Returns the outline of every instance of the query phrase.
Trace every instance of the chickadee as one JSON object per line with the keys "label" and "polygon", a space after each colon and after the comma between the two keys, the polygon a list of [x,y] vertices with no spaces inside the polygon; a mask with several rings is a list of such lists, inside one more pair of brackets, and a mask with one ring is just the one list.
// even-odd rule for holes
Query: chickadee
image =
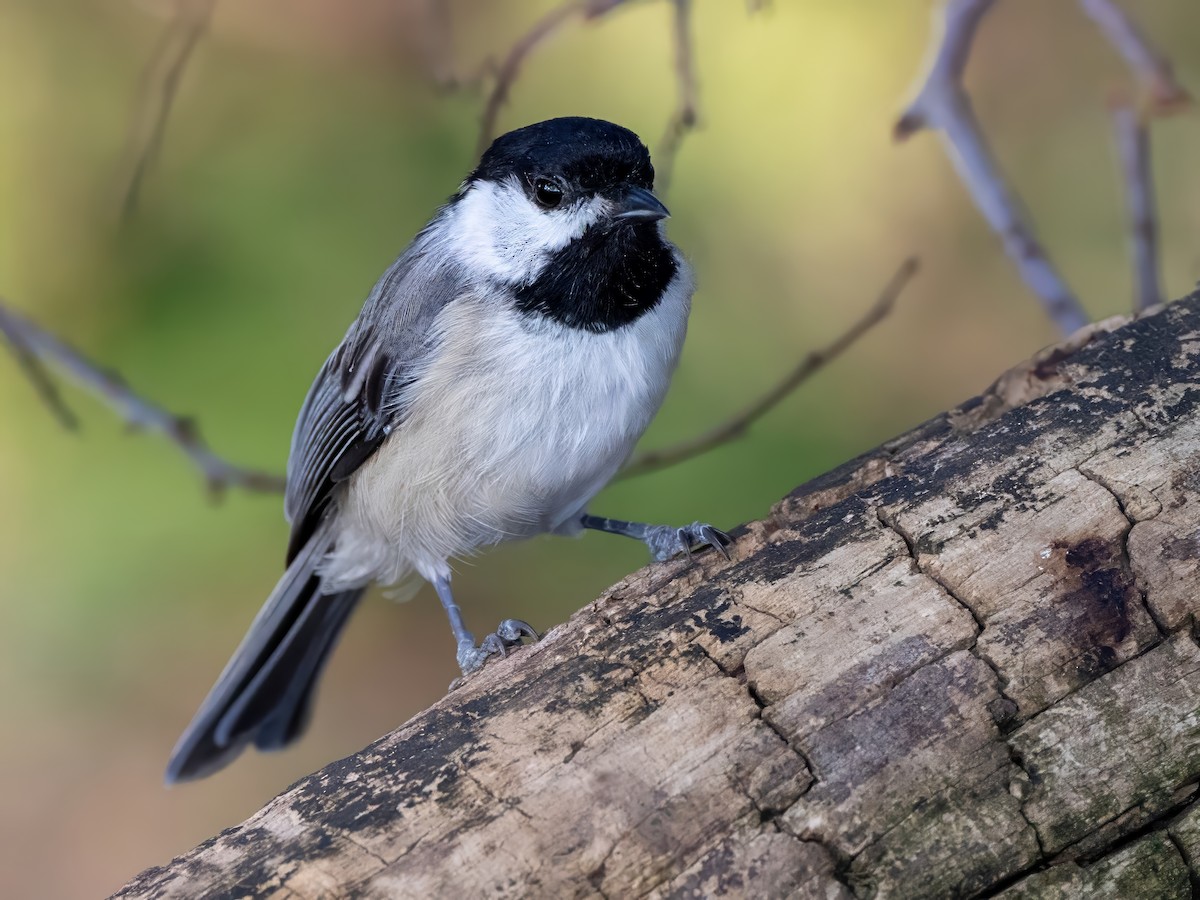
{"label": "chickadee", "polygon": [[207,776],[228,763],[251,741],[262,751],[283,748],[305,729],[318,675],[355,606],[371,581],[415,591],[421,579],[432,583],[447,613],[464,675],[536,632],[527,623],[509,618],[477,644],[452,596],[450,561],[502,541],[594,529],[641,539],[659,561],[703,544],[724,551],[728,536],[708,525],[654,526],[590,516],[586,506],[619,470],[662,403],[683,343],[694,283],[688,263],[662,233],[668,211],[652,192],[654,173],[648,151],[635,134],[609,122],[584,118],[560,118],[522,128],[496,139],[455,194],[380,279],[345,337],[318,373],[299,415],[288,460],[285,511],[292,528],[285,572],[175,748],[165,775],[169,783]]}

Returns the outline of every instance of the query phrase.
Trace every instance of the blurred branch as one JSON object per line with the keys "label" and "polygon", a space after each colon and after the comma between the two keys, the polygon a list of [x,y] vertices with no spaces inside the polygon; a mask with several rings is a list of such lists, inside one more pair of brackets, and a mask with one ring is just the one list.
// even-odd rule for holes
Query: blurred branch
{"label": "blurred branch", "polygon": [[43,401],[66,427],[75,428],[78,421],[66,405],[45,368],[45,364],[52,364],[115,411],[131,428],[160,433],[177,446],[202,473],[210,490],[217,494],[232,487],[258,492],[283,492],[285,483],[282,477],[237,466],[212,453],[204,443],[194,422],[189,419],[173,415],[135,393],[120,376],[93,363],[76,350],[14,311],[0,299],[0,331],[8,340],[18,361],[36,388]]}
{"label": "blurred branch", "polygon": [[942,30],[933,43],[934,52],[925,80],[917,95],[894,126],[894,138],[899,142],[924,129],[938,130],[950,148],[951,159],[978,208],[995,231],[1029,287],[1061,332],[1068,335],[1089,322],[1081,305],[1048,258],[1012,189],[1007,183],[986,142],[961,81],[977,27],[996,0],[947,0],[943,9]]}
{"label": "blurred branch", "polygon": [[1080,5],[1126,61],[1143,90],[1142,104],[1146,113],[1156,115],[1178,111],[1191,103],[1191,97],[1176,79],[1171,64],[1144,36],[1123,10],[1110,0],[1080,0]]}
{"label": "blurred branch", "polygon": [[496,80],[485,102],[481,123],[476,155],[480,156],[496,136],[496,122],[501,106],[506,102],[511,88],[526,58],[541,44],[576,16],[583,13],[586,3],[579,0],[571,0],[551,10],[514,43],[496,73]]}
{"label": "blurred branch", "polygon": [[1150,161],[1149,134],[1144,116],[1131,103],[1115,100],[1111,110],[1117,152],[1125,185],[1126,202],[1128,209],[1135,287],[1134,311],[1143,311],[1163,301],[1158,270],[1158,228]]}
{"label": "blurred branch", "polygon": [[477,150],[477,156],[482,154],[496,136],[496,124],[500,110],[508,98],[511,88],[528,56],[544,42],[575,18],[587,21],[599,18],[628,0],[568,0],[547,13],[540,19],[512,45],[503,61],[497,69],[495,82],[485,102]]}
{"label": "blurred branch", "polygon": [[120,193],[120,218],[127,221],[136,207],[146,175],[161,149],[167,121],[183,74],[197,44],[209,27],[216,0],[176,0],[175,11],[145,69],[140,96],[126,144],[127,175],[123,178]]}
{"label": "blurred branch", "polygon": [[875,302],[860,319],[830,344],[807,354],[789,374],[749,406],[704,434],[668,447],[637,454],[620,473],[621,478],[633,477],[669,467],[721,446],[744,435],[752,424],[769,412],[798,388],[806,380],[839,356],[888,315],[903,289],[918,270],[918,259],[912,256],[903,262],[884,288]]}
{"label": "blurred branch", "polygon": [[665,196],[670,185],[678,152],[686,135],[696,127],[698,112],[698,92],[694,62],[693,41],[691,31],[692,0],[672,0],[673,12],[673,38],[675,50],[675,67],[678,90],[677,105],[669,121],[656,158],[657,162],[657,184],[659,193]]}
{"label": "blurred branch", "polygon": [[1110,0],[1080,0],[1080,5],[1126,61],[1139,87],[1139,98],[1135,103],[1122,96],[1114,96],[1110,101],[1116,147],[1126,194],[1135,284],[1135,310],[1141,311],[1162,302],[1158,262],[1158,229],[1151,168],[1148,122],[1149,117],[1174,113],[1190,105],[1192,101],[1187,91],[1176,79],[1170,61],[1149,42],[1123,10]]}
{"label": "blurred branch", "polygon": [[[548,12],[515,42],[495,72],[495,82],[485,101],[476,155],[482,154],[497,134],[497,120],[525,61],[536,49],[574,19],[590,21],[601,17],[629,0],[570,0]],[[692,35],[692,0],[670,0],[673,10],[673,27],[674,61],[678,90],[677,104],[668,122],[656,159],[658,191],[665,195],[670,183],[679,150],[686,135],[695,128],[698,116],[698,94]],[[444,12],[436,9],[437,0],[429,0],[436,5],[430,15],[433,26],[445,34]]]}
{"label": "blurred branch", "polygon": [[73,431],[79,428],[79,420],[66,404],[51,376],[42,363],[28,336],[33,326],[20,318],[0,302],[0,333],[4,334],[18,363],[47,407],[64,428]]}

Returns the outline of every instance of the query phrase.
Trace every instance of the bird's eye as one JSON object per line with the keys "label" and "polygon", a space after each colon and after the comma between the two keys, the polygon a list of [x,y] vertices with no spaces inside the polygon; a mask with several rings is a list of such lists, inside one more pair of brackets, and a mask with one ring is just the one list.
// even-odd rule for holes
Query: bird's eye
{"label": "bird's eye", "polygon": [[561,203],[563,196],[562,188],[553,180],[546,178],[537,178],[534,182],[534,196],[538,204],[547,209],[555,208]]}

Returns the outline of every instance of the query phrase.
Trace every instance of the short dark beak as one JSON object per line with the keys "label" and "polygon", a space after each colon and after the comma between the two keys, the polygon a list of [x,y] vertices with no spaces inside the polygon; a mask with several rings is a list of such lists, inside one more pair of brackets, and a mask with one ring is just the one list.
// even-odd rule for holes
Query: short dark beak
{"label": "short dark beak", "polygon": [[670,213],[660,200],[649,190],[638,187],[633,187],[624,192],[614,203],[613,218],[621,222],[640,221],[652,222],[668,217]]}

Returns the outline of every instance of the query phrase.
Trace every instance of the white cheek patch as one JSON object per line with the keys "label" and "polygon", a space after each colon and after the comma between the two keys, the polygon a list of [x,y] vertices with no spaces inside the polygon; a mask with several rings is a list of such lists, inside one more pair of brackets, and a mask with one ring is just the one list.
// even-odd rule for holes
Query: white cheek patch
{"label": "white cheek patch", "polygon": [[607,202],[599,198],[553,210],[544,210],[530,200],[515,179],[502,183],[476,182],[453,207],[454,220],[445,232],[455,245],[454,250],[469,270],[511,285],[531,282],[545,266],[551,255],[582,235],[601,218],[607,208]]}

